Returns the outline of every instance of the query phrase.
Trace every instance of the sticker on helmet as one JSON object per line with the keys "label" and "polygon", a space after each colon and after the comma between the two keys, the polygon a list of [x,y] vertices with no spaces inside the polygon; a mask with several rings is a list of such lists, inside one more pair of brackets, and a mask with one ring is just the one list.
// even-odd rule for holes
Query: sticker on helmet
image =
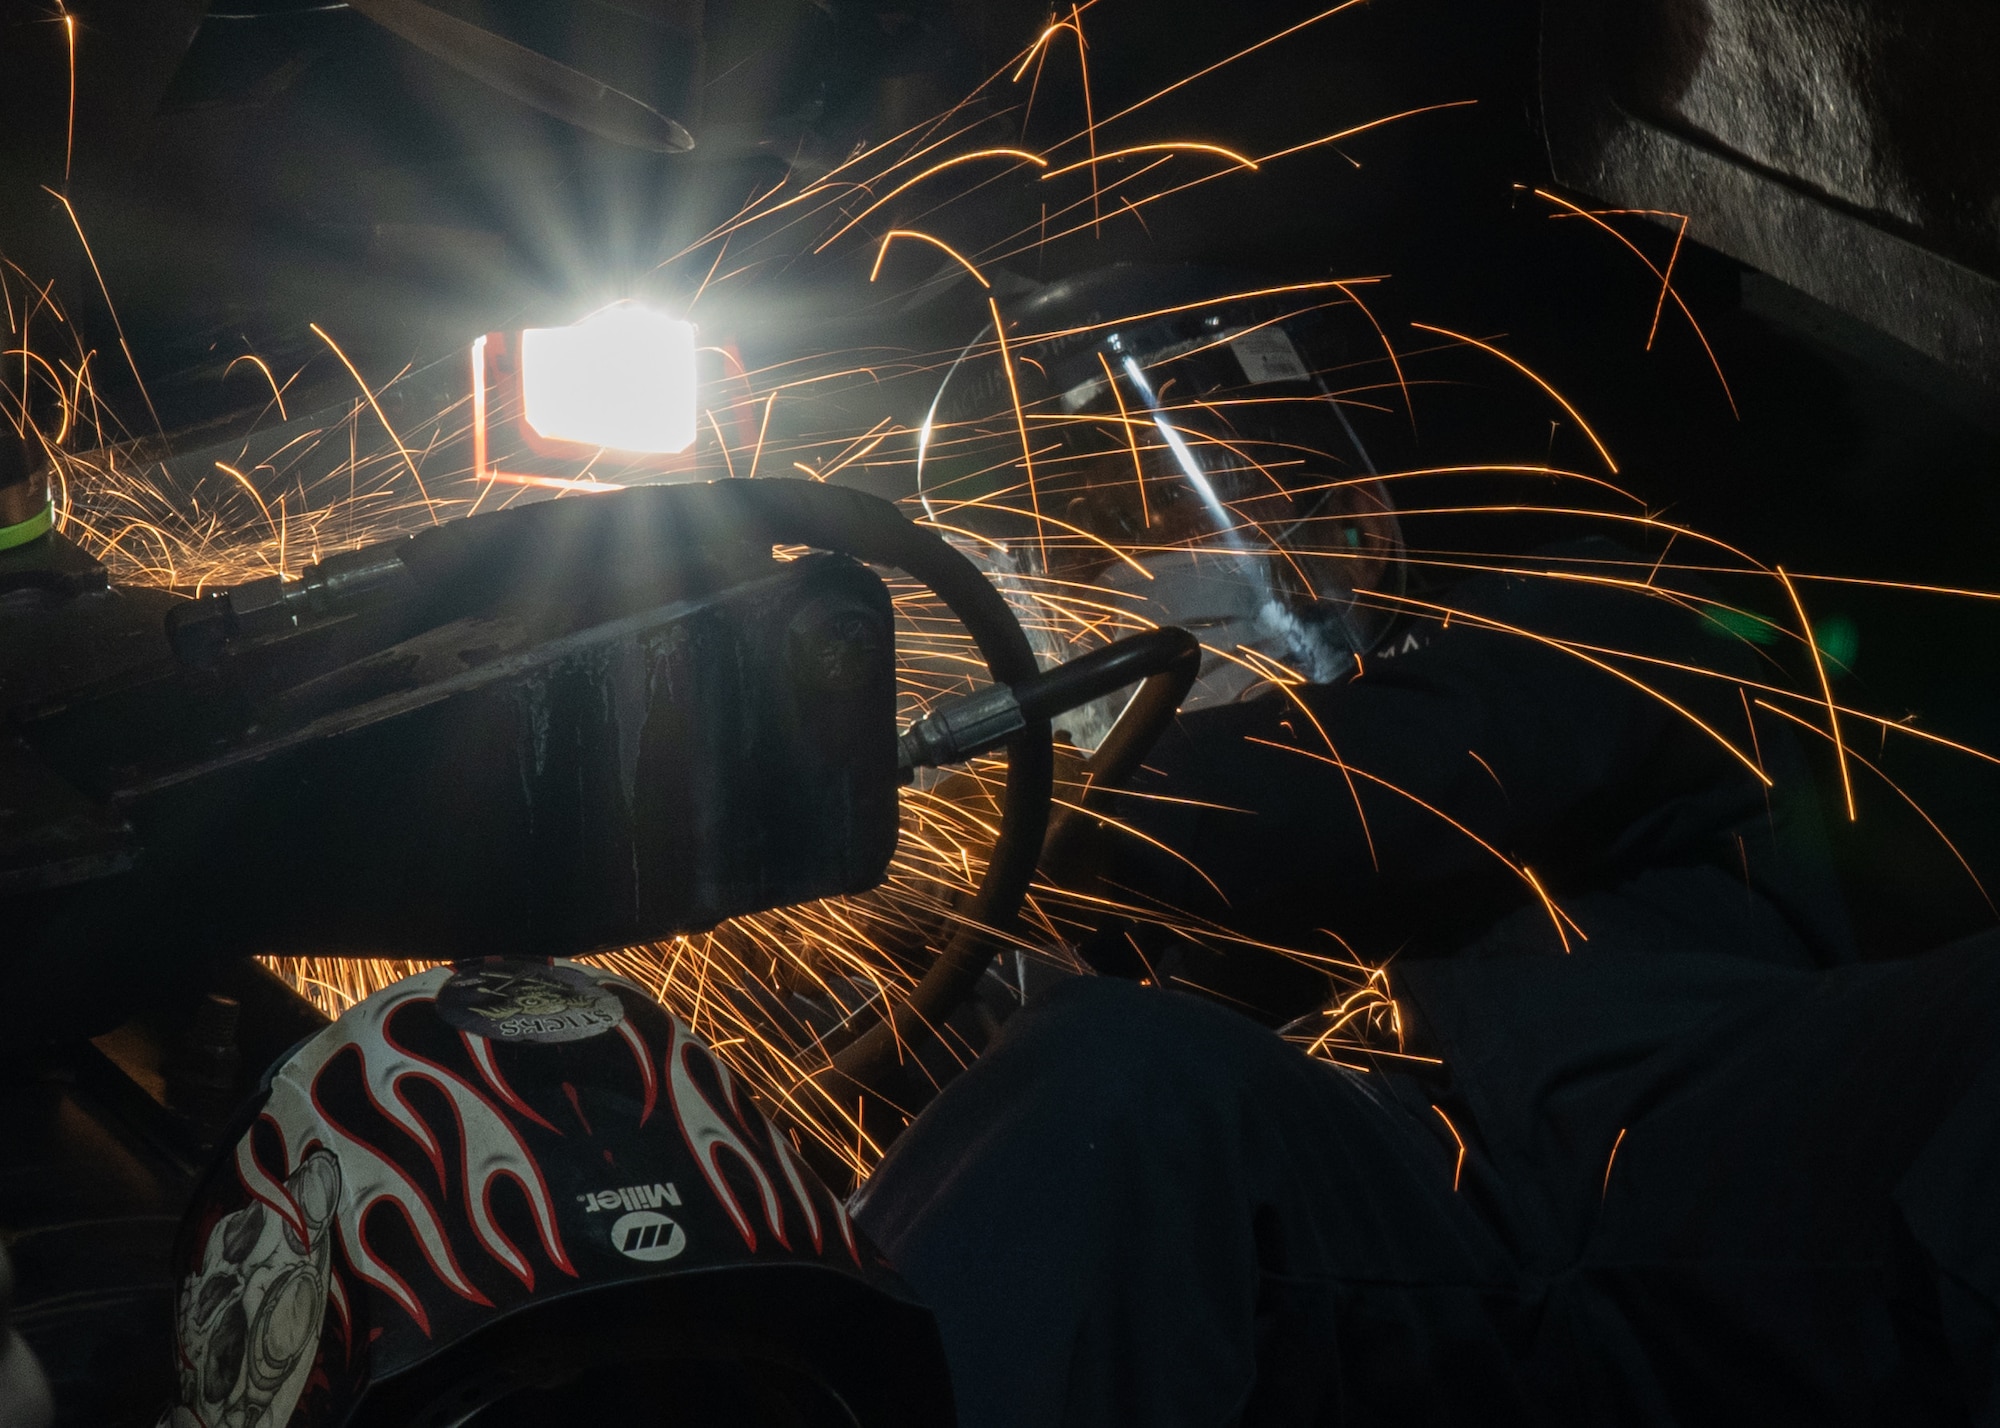
{"label": "sticker on helmet", "polygon": [[287,1423],[304,1390],[318,1344],[332,1276],[332,1225],[339,1207],[342,1174],[337,1157],[320,1148],[309,1154],[281,1188],[285,1203],[299,1217],[295,1224],[256,1199],[220,1219],[209,1231],[198,1272],[185,1278],[179,1293],[178,1332],[182,1405],[198,1412],[203,1423]]}
{"label": "sticker on helmet", "polygon": [[641,1261],[662,1261],[676,1257],[685,1249],[687,1236],[678,1223],[664,1215],[650,1210],[641,1210],[622,1215],[611,1226],[611,1242],[624,1256]]}
{"label": "sticker on helmet", "polygon": [[1243,368],[1246,378],[1253,385],[1281,382],[1304,382],[1310,380],[1310,375],[1289,337],[1281,327],[1267,326],[1250,330],[1232,340],[1229,345]]}
{"label": "sticker on helmet", "polygon": [[576,1198],[588,1213],[621,1208],[627,1210],[646,1208],[658,1209],[663,1203],[677,1207],[682,1203],[678,1190],[671,1182],[663,1183],[656,1182],[651,1185],[636,1185],[591,1193],[578,1194]]}
{"label": "sticker on helmet", "polygon": [[587,1039],[615,1029],[624,1019],[624,1008],[615,995],[579,969],[523,960],[495,959],[460,968],[438,992],[437,1006],[440,1017],[457,1030],[498,1041],[557,1043]]}

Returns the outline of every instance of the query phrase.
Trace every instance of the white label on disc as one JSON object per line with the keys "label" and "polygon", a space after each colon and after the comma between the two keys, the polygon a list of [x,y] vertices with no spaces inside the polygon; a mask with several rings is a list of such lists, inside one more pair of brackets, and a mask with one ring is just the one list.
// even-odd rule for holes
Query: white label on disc
{"label": "white label on disc", "polygon": [[1289,337],[1281,327],[1273,325],[1250,330],[1229,343],[1251,385],[1258,385],[1279,382],[1304,382],[1310,380],[1310,375]]}

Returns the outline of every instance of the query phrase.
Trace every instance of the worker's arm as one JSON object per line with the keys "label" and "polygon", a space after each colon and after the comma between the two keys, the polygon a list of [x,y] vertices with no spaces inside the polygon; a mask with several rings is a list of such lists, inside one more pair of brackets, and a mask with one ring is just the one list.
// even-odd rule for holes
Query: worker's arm
{"label": "worker's arm", "polygon": [[[1321,926],[1415,951],[1445,951],[1513,909],[1538,900],[1521,867],[1557,896],[1617,885],[1649,867],[1723,867],[1810,924],[1829,896],[1809,778],[1778,720],[1762,717],[1754,736],[1736,683],[1598,652],[1610,650],[1757,678],[1757,656],[1710,621],[1665,599],[1582,580],[1480,576],[1428,600],[1430,618],[1408,622],[1415,649],[1400,630],[1354,681],[1188,714],[1161,744],[1121,813],[1199,868],[1200,873],[1136,839],[1119,839],[1111,860],[1113,881],[1278,937]],[[1629,580],[1634,556],[1604,541],[1562,548],[1555,565],[1586,575],[1575,556],[1606,561],[1595,573]],[[1805,940],[1841,941],[1836,911]]]}

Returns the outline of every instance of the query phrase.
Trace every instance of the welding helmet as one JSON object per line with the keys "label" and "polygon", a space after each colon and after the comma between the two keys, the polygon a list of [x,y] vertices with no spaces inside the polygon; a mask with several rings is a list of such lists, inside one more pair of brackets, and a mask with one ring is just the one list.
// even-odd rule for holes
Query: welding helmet
{"label": "welding helmet", "polygon": [[1016,595],[1077,618],[1025,622],[1070,648],[1095,619],[1107,636],[1145,625],[1182,625],[1205,645],[1203,673],[1183,709],[1241,698],[1278,679],[1330,684],[1350,676],[1387,630],[1401,589],[1403,544],[1395,509],[1346,407],[1371,403],[1345,394],[1350,386],[1381,383],[1382,348],[1363,349],[1336,318],[1351,317],[1373,333],[1340,289],[1324,284],[1285,284],[1196,267],[1119,266],[1042,287],[1001,307],[1002,334],[988,325],[950,366],[920,430],[919,495],[932,522],[957,536]]}
{"label": "welding helmet", "polygon": [[702,1043],[635,985],[583,964],[498,958],[424,971],[373,995],[279,1060],[198,1192],[176,1247],[179,1401],[161,1421],[172,1428],[515,1428],[572,1420],[603,1428],[634,1424],[950,1424],[950,1389],[935,1328],[856,1230],[845,1211]]}

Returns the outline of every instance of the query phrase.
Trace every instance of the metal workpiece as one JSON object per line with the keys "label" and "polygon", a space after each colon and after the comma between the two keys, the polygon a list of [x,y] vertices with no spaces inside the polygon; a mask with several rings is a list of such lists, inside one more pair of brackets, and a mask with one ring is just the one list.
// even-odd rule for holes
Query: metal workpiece
{"label": "metal workpiece", "polygon": [[399,554],[371,548],[337,555],[307,567],[296,581],[273,575],[220,591],[209,592],[175,609],[167,619],[167,634],[177,656],[187,664],[211,664],[232,642],[279,636],[298,630],[302,625],[407,593],[409,571]]}
{"label": "metal workpiece", "polygon": [[453,619],[501,608],[529,610],[545,631],[570,628],[764,573],[771,563],[768,542],[761,545],[702,488],[631,493],[646,500],[606,502],[547,502],[440,525],[418,534],[326,557],[291,580],[271,576],[207,594],[175,611],[168,621],[168,637],[183,663],[201,668],[227,655],[239,680],[268,665],[268,681],[287,682],[300,667],[327,667]]}
{"label": "metal workpiece", "polygon": [[[505,621],[466,619],[390,647],[298,699],[280,732],[258,731],[213,758],[100,789],[143,851],[131,876],[28,901],[11,915],[30,934],[18,948],[77,942],[82,918],[102,921],[107,898],[130,915],[121,933],[143,948],[146,924],[200,927],[215,950],[448,957],[594,950],[708,927],[731,915],[868,887],[880,877],[897,840],[889,599],[878,578],[856,563],[828,555],[791,563],[764,579],[541,641]],[[798,622],[825,629],[824,609],[840,611],[827,640],[803,666],[790,655]],[[90,786],[114,771],[72,766],[64,772]]]}
{"label": "metal workpiece", "polygon": [[[152,656],[80,682],[42,681],[8,715],[15,737],[0,752],[1,966],[51,989],[89,979],[139,995],[253,952],[424,957],[577,954],[707,928],[733,915],[869,888],[882,877],[897,840],[893,615],[887,587],[862,563],[830,553],[777,562],[767,541],[705,487],[546,505],[463,523],[321,562],[301,580],[240,585],[213,602],[178,604],[175,648],[154,629]],[[195,660],[185,644],[204,619],[220,621]],[[66,999],[80,1018],[98,1014],[86,999]]]}

